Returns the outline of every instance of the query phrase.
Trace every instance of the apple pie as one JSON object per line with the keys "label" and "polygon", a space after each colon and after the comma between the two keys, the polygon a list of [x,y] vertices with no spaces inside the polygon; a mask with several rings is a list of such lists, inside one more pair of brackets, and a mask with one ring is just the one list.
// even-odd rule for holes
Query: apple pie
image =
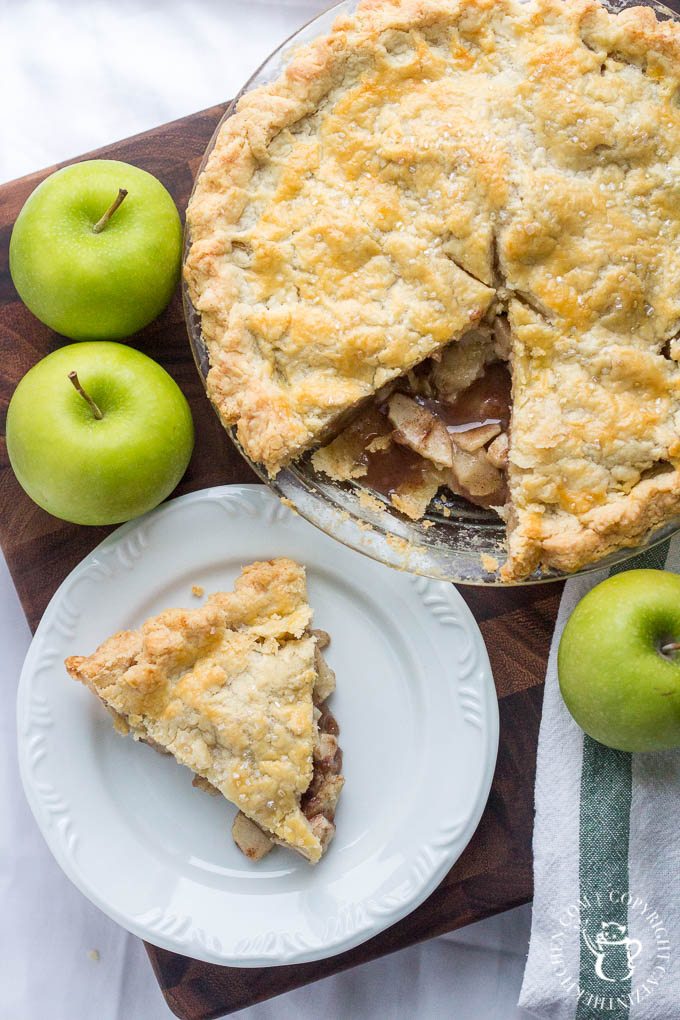
{"label": "apple pie", "polygon": [[335,686],[334,674],[320,653],[330,639],[324,632],[310,630],[312,611],[307,602],[304,568],[286,558],[245,566],[232,591],[214,593],[196,610],[170,609],[146,621],[139,630],[121,632],[106,640],[90,657],[72,656],[64,663],[71,677],[87,685],[113,715],[115,728],[173,757],[195,773],[194,785],[223,796],[239,809],[232,831],[235,842],[251,859],[260,859],[276,842],[290,848],[316,864],[333,838],[335,807],[344,782],[337,724],[326,703]]}
{"label": "apple pie", "polygon": [[649,530],[680,514],[680,30],[642,6],[611,13],[594,0],[362,0],[354,14],[340,17],[329,34],[296,51],[279,80],[245,94],[220,131],[187,211],[192,243],[184,271],[209,353],[208,393],[226,426],[235,426],[243,450],[272,474],[307,450],[320,471],[373,488],[409,516],[419,518],[441,488],[498,511],[508,525],[508,559],[502,577],[513,582],[549,566],[570,572],[618,548],[638,544]]}

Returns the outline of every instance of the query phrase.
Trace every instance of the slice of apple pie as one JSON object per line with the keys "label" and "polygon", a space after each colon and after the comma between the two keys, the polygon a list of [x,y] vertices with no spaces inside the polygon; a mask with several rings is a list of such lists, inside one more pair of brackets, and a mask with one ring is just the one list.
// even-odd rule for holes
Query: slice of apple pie
{"label": "slice of apple pie", "polygon": [[312,611],[307,601],[304,567],[283,558],[244,567],[231,592],[216,592],[198,609],[170,609],[146,621],[138,630],[121,632],[108,639],[90,657],[72,656],[64,663],[70,675],[88,686],[112,713],[116,729],[171,755],[195,773],[194,784],[226,798],[239,808],[232,832],[237,845],[252,859],[260,859],[275,842],[294,849],[314,864],[321,858],[334,834],[334,812],[344,780],[341,774],[342,756],[337,742],[338,727],[325,702],[335,687],[335,676],[320,654],[329,637],[323,632],[310,630]]}

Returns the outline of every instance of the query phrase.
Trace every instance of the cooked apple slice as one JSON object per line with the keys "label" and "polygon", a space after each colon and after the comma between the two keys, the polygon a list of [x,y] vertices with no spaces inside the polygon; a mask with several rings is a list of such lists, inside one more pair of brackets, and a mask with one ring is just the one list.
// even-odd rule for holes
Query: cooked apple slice
{"label": "cooked apple slice", "polygon": [[503,478],[498,469],[492,465],[483,449],[470,453],[456,447],[453,456],[452,474],[456,489],[462,487],[473,497],[487,497],[503,489]]}
{"label": "cooked apple slice", "polygon": [[501,427],[499,423],[490,422],[479,426],[455,433],[454,438],[456,445],[467,452],[475,452],[483,447],[500,433]]}
{"label": "cooked apple slice", "polygon": [[395,440],[411,448],[421,456],[439,466],[451,468],[453,464],[451,439],[443,422],[424,407],[406,395],[396,392],[388,401],[388,416],[396,431],[394,435]]}

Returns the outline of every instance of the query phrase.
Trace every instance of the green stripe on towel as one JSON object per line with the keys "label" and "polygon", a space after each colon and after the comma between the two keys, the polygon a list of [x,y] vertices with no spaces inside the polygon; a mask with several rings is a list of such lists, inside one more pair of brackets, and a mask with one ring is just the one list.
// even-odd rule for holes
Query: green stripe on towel
{"label": "green stripe on towel", "polygon": [[[631,984],[625,938],[628,933],[627,907],[622,902],[622,895],[629,892],[628,862],[632,779],[632,759],[630,753],[613,750],[584,735],[581,778],[579,843],[580,945],[579,996],[575,1020],[592,1020],[596,1016],[605,1016],[610,1020],[629,1020]],[[612,568],[610,575],[632,569],[663,569],[668,555],[669,540],[629,561]]]}
{"label": "green stripe on towel", "polygon": [[590,1020],[601,1011],[610,1020],[629,1020],[630,978],[627,974],[625,945],[622,953],[604,952],[603,941],[612,941],[615,933],[627,931],[627,907],[622,904],[621,895],[629,890],[628,873],[629,824],[632,789],[630,753],[616,751],[602,745],[586,735],[584,739],[581,782],[579,853],[580,913],[580,969],[577,1020]]}

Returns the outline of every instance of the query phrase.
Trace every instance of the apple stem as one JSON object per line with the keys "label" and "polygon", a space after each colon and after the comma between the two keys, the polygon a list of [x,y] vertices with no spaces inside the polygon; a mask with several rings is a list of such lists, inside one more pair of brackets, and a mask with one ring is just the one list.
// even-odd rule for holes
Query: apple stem
{"label": "apple stem", "polygon": [[103,419],[104,415],[98,406],[94,401],[84,390],[78,379],[76,371],[71,371],[68,375],[69,379],[78,393],[82,396],[92,409],[94,416],[97,420]]}
{"label": "apple stem", "polygon": [[128,193],[127,189],[120,188],[117,197],[108,209],[92,228],[94,233],[99,233],[105,228],[109,220],[122,203]]}
{"label": "apple stem", "polygon": [[675,642],[666,644],[661,647],[661,652],[664,654],[668,654],[672,652],[676,651],[680,649],[680,643]]}

